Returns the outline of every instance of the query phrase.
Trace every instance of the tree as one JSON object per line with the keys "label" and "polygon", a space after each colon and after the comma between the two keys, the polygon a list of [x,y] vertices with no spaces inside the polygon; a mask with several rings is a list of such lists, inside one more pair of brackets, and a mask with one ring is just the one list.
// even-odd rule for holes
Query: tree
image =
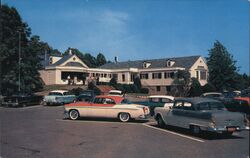
{"label": "tree", "polygon": [[109,83],[109,85],[115,87],[117,85],[117,81],[116,78],[113,77],[113,79],[112,77]]}
{"label": "tree", "polygon": [[209,70],[209,80],[215,87],[217,91],[230,90],[231,88],[235,88],[235,83],[237,83],[236,79],[236,75],[238,70],[236,66],[235,67],[236,62],[233,58],[233,57],[222,44],[218,41],[216,41],[213,48],[209,50],[209,53],[207,59],[207,63]]}
{"label": "tree", "polygon": [[98,67],[103,65],[107,63],[105,56],[101,53],[99,53],[96,58],[96,63]]}
{"label": "tree", "polygon": [[202,89],[203,93],[210,92],[215,92],[216,90],[216,88],[209,82],[203,86]]}
{"label": "tree", "polygon": [[[22,20],[19,14],[15,8],[7,6],[8,5],[2,5],[0,9],[1,28],[0,33],[1,37],[0,40],[0,72],[1,77],[0,84],[1,92],[4,92],[5,95],[14,93],[18,91],[19,83],[19,69],[20,71],[20,75],[21,91],[30,92],[38,90],[42,88],[42,82],[38,72],[38,70],[41,66],[40,63],[40,59],[38,55],[39,41],[36,37],[32,38],[29,38],[31,34],[31,30],[26,23],[22,22]],[[19,60],[21,61],[20,68],[19,65]],[[19,59],[19,51],[21,55]]]}
{"label": "tree", "polygon": [[142,86],[141,83],[141,81],[139,77],[137,77],[139,76],[135,77],[134,81],[134,85],[137,87],[138,91],[140,91]]}
{"label": "tree", "polygon": [[191,78],[192,81],[190,90],[189,91],[189,96],[192,97],[200,96],[202,93],[202,88],[199,81],[195,78]]}
{"label": "tree", "polygon": [[175,75],[175,76],[174,80],[172,84],[173,84],[173,88],[171,89],[171,93],[175,96],[180,96],[182,97],[187,96],[190,88],[191,79],[190,78],[190,73],[186,70],[178,70]]}

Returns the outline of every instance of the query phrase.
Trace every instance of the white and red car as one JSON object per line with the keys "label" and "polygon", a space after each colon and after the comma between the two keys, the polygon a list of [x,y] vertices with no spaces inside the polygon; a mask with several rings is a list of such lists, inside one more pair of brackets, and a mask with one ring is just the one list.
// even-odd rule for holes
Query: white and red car
{"label": "white and red car", "polygon": [[67,104],[63,107],[65,107],[65,113],[70,119],[75,120],[81,117],[91,117],[112,118],[118,118],[120,121],[125,122],[129,121],[132,117],[133,119],[142,118],[146,118],[146,117],[150,112],[148,107],[142,105],[132,104],[126,99],[122,97],[118,96],[100,95],[102,96],[96,96],[93,102],[78,102]]}

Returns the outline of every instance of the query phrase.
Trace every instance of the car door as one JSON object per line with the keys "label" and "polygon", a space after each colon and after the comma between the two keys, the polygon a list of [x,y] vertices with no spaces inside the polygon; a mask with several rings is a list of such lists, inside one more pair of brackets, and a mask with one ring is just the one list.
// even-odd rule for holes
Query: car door
{"label": "car door", "polygon": [[111,107],[115,105],[113,103],[112,105],[109,98],[95,98],[91,108],[90,107],[90,111],[89,115],[93,117],[109,117],[108,113],[110,110],[111,109],[113,108]]}
{"label": "car door", "polygon": [[165,120],[167,123],[168,124],[175,126],[182,126],[183,116],[182,117],[183,109],[183,102],[181,101],[175,101],[174,105],[173,106],[171,110],[170,108],[170,111],[164,116]]}

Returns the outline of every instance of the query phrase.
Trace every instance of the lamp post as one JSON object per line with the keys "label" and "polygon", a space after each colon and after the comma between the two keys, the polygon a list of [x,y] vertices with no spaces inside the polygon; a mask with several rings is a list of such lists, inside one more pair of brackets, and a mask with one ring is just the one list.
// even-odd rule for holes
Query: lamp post
{"label": "lamp post", "polygon": [[19,50],[18,48],[19,52],[18,50],[19,54],[19,58],[18,69],[18,74],[19,72],[18,76],[19,74],[18,81],[18,89],[19,95],[21,90],[21,85],[20,81],[21,77],[20,72],[21,56],[21,33],[19,30],[18,34],[19,32]]}

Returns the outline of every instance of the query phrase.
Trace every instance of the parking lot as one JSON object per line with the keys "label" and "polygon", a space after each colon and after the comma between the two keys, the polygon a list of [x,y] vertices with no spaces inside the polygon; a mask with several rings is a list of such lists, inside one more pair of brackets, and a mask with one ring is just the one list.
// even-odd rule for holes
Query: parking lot
{"label": "parking lot", "polygon": [[122,123],[116,120],[110,119],[81,119],[76,121],[72,121],[67,119],[63,119],[64,106],[53,106],[53,107],[37,105],[35,106],[20,108],[0,108],[0,158],[59,158],[69,157],[82,158],[106,158],[117,157],[121,158],[134,157],[142,158],[175,157],[216,157],[249,158],[249,131],[238,132],[229,137],[225,137],[219,134],[202,134],[198,136],[192,134],[187,130],[170,127],[163,129],[158,128],[154,120],[150,117],[149,121],[145,120],[134,121],[127,123]]}

